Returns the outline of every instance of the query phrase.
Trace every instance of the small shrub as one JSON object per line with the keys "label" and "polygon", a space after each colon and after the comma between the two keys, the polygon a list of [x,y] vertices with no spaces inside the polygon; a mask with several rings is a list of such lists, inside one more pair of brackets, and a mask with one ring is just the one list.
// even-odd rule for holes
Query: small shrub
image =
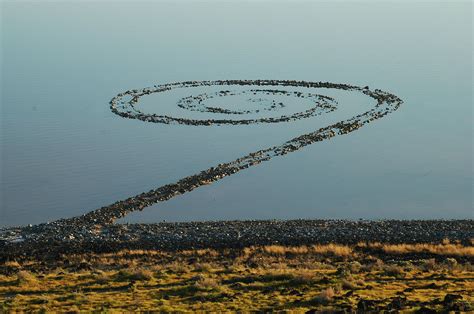
{"label": "small shrub", "polygon": [[153,278],[153,274],[154,273],[149,270],[145,269],[137,269],[133,270],[120,270],[117,274],[117,280],[122,281],[133,281],[131,280],[138,281],[145,281],[150,280]]}
{"label": "small shrub", "polygon": [[252,247],[246,247],[242,249],[241,257],[245,259],[246,258],[247,258],[252,255],[253,255],[254,251],[254,248]]}
{"label": "small shrub", "polygon": [[351,273],[349,269],[345,267],[339,267],[336,272],[335,275],[339,277],[340,278],[346,278],[351,276]]}
{"label": "small shrub", "polygon": [[37,282],[37,278],[34,275],[27,271],[22,270],[17,273],[17,283],[20,284],[30,284],[35,283]]}
{"label": "small shrub", "polygon": [[329,303],[334,298],[335,294],[334,290],[332,287],[328,287],[328,288],[321,291],[318,296],[315,297],[313,301],[317,303],[318,304],[322,304],[324,305]]}
{"label": "small shrub", "polygon": [[170,272],[180,274],[185,273],[189,270],[181,263],[177,262],[174,262],[168,265],[168,269]]}
{"label": "small shrub", "polygon": [[356,283],[351,280],[351,281],[344,279],[342,281],[342,288],[348,290],[355,290],[359,288],[359,287]]}
{"label": "small shrub", "polygon": [[447,238],[446,238],[442,240],[442,244],[445,245],[449,245],[450,244],[450,240]]}
{"label": "small shrub", "polygon": [[313,271],[307,270],[302,270],[295,274],[294,273],[293,278],[291,281],[296,284],[308,284],[313,283],[313,282],[315,278],[315,274]]}
{"label": "small shrub", "polygon": [[104,284],[108,283],[111,279],[110,276],[103,272],[97,272],[99,273],[95,274],[94,279],[97,284]]}
{"label": "small shrub", "polygon": [[403,268],[397,265],[385,265],[383,269],[383,273],[388,276],[395,277],[404,277],[405,274]]}
{"label": "small shrub", "polygon": [[428,259],[423,261],[422,268],[425,271],[432,271],[436,269],[437,267],[436,261],[433,257],[432,259]]}
{"label": "small shrub", "polygon": [[200,272],[202,272],[206,273],[211,272],[212,268],[213,268],[211,264],[207,263],[197,263],[195,266],[195,271]]}
{"label": "small shrub", "polygon": [[403,269],[405,272],[410,272],[416,269],[415,268],[415,267],[412,262],[408,261],[402,261],[400,262],[399,263],[399,264]]}
{"label": "small shrub", "polygon": [[206,291],[213,290],[218,290],[219,286],[219,282],[216,280],[212,278],[201,276],[199,276],[194,285],[197,288],[201,290],[208,290]]}
{"label": "small shrub", "polygon": [[457,260],[454,258],[447,258],[445,262],[447,266],[451,269],[456,268],[458,264]]}
{"label": "small shrub", "polygon": [[384,268],[384,262],[380,259],[373,257],[369,258],[371,259],[367,259],[366,264],[362,265],[360,271],[363,272],[369,273],[373,271],[378,271]]}
{"label": "small shrub", "polygon": [[357,261],[352,261],[354,262],[350,262],[349,267],[350,272],[352,273],[356,273],[360,272],[362,265]]}

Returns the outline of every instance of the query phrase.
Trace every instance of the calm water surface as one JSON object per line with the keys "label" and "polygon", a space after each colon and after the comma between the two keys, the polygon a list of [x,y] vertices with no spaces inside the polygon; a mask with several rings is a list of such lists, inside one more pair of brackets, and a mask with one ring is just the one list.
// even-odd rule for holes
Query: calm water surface
{"label": "calm water surface", "polygon": [[[290,79],[347,83],[390,91],[406,101],[398,111],[349,135],[337,137],[260,165],[127,217],[124,221],[141,222],[234,219],[335,218],[473,218],[472,2],[329,3],[239,2],[122,3],[102,2],[3,2],[2,6],[1,140],[0,226],[36,223],[77,215],[179,179],[220,163],[232,160],[253,151],[279,144],[293,137],[354,115],[372,104],[370,99],[358,94],[328,90],[319,92],[335,97],[341,106],[337,112],[292,123],[269,125],[199,127],[155,124],[121,118],[109,112],[108,101],[119,92],[173,81],[231,79]],[[174,97],[189,96],[193,91],[148,96],[142,104],[146,112],[179,113]],[[291,101],[279,114],[305,104]],[[246,109],[248,105],[235,98],[236,106]],[[193,118],[201,113],[185,112]]]}

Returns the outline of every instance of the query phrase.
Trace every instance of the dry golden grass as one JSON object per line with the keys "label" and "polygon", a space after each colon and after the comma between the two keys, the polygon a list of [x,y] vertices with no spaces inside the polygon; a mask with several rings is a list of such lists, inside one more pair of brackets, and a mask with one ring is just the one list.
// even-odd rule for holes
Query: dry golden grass
{"label": "dry golden grass", "polygon": [[268,245],[270,246],[265,246],[263,249],[265,253],[279,255],[292,254],[296,254],[294,255],[301,254],[308,254],[309,250],[307,246],[296,246],[292,247],[276,245]]}
{"label": "dry golden grass", "polygon": [[196,250],[188,250],[182,251],[183,256],[184,255],[193,256],[206,256],[215,257],[219,256],[219,252],[215,251],[217,250],[209,249],[198,249]]}
{"label": "dry golden grass", "polygon": [[454,244],[444,239],[443,243],[437,244],[429,244],[425,243],[413,244],[393,244],[371,243],[366,246],[372,248],[380,249],[387,253],[392,254],[398,254],[421,253],[427,253],[446,256],[459,256],[474,257],[474,246],[464,246],[460,244]]}
{"label": "dry golden grass", "polygon": [[[474,300],[474,268],[469,255],[454,255],[446,248],[454,246],[460,251],[467,251],[460,244],[444,241],[444,243],[418,246],[405,245],[412,248],[387,254],[383,248],[390,246],[378,244],[362,244],[351,246],[333,244],[289,247],[277,245],[230,250],[191,250],[174,252],[137,250],[103,254],[81,254],[65,256],[49,264],[25,260],[20,263],[6,262],[0,265],[0,312],[28,311],[65,312],[69,311],[98,312],[148,311],[165,312],[238,311],[306,311],[313,309],[320,311],[356,309],[360,300],[374,300],[382,307],[390,303],[394,297],[404,296],[413,304],[405,310],[415,310],[423,306],[439,311],[448,311],[440,301],[449,293],[460,295],[466,309]],[[410,255],[415,248],[423,248],[423,256]],[[436,251],[425,248],[439,247]]]}
{"label": "dry golden grass", "polygon": [[22,266],[16,261],[6,261],[4,265],[8,267],[16,268],[20,268]]}
{"label": "dry golden grass", "polygon": [[351,247],[345,245],[331,244],[320,245],[304,246],[291,246],[271,245],[265,246],[261,248],[254,247],[246,248],[245,253],[246,255],[250,255],[255,252],[261,250],[266,253],[272,255],[295,255],[316,254],[332,256],[337,256],[344,257],[352,255],[353,251]]}
{"label": "dry golden grass", "polygon": [[327,245],[315,245],[311,247],[312,251],[313,252],[317,254],[328,255],[339,256],[344,257],[351,256],[353,253],[353,249],[350,247],[346,245],[329,244]]}
{"label": "dry golden grass", "polygon": [[265,253],[277,255],[283,255],[287,253],[287,248],[283,247],[285,246],[274,245],[264,246],[263,250]]}

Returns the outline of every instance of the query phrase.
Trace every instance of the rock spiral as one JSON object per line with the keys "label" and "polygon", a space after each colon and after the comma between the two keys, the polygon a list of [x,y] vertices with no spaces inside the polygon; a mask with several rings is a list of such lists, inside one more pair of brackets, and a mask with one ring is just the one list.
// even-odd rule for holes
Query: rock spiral
{"label": "rock spiral", "polygon": [[[209,184],[270,159],[296,151],[308,145],[352,132],[375,120],[383,117],[399,108],[403,101],[395,95],[378,89],[372,90],[367,87],[360,87],[346,84],[285,80],[220,80],[216,81],[194,81],[171,83],[140,89],[129,90],[115,96],[110,102],[110,108],[113,113],[124,118],[136,119],[151,123],[180,124],[195,126],[227,125],[236,125],[262,123],[277,123],[288,122],[332,112],[337,109],[336,99],[312,92],[292,91],[282,90],[289,87],[301,89],[336,89],[362,93],[376,101],[371,109],[350,118],[293,138],[281,144],[253,152],[229,162],[223,163],[177,181],[91,211],[81,216],[57,220],[53,222],[29,227],[27,232],[40,233],[44,237],[55,238],[55,235],[76,234],[80,228],[86,233],[111,224],[133,211],[141,210],[153,204],[171,199],[175,196],[189,192],[203,185]],[[138,104],[141,97],[155,93],[163,93],[177,88],[209,87],[223,87],[220,91],[213,93],[205,93],[181,98],[177,103],[178,107],[192,111],[241,116],[262,111],[273,113],[286,106],[284,102],[272,100],[269,96],[302,98],[310,102],[310,108],[293,114],[249,119],[192,119],[154,113],[150,114],[141,111]],[[250,110],[230,109],[206,105],[206,100],[230,96],[248,97],[249,95],[257,98],[250,98],[246,101],[257,103],[260,109]]]}
{"label": "rock spiral", "polygon": [[[399,108],[403,101],[395,95],[378,89],[372,90],[367,87],[361,87],[345,84],[339,84],[327,82],[316,82],[285,80],[219,80],[215,81],[192,81],[164,84],[146,88],[129,90],[119,94],[110,100],[110,108],[113,113],[125,118],[136,119],[151,123],[180,124],[196,126],[205,126],[229,124],[234,125],[261,123],[276,123],[287,122],[310,117],[337,110],[337,102],[333,98],[323,95],[306,92],[281,90],[286,87],[330,89],[344,90],[362,93],[376,101],[373,108],[348,119],[338,122],[291,139],[281,144],[256,151],[226,163],[222,163],[193,175],[183,178],[177,182],[165,185],[90,212],[82,216],[70,219],[78,219],[84,224],[104,225],[109,224],[133,211],[141,210],[155,203],[168,200],[177,195],[191,191],[200,186],[209,184],[247,168],[269,160],[274,157],[284,155],[298,150],[308,145],[340,135],[350,133],[375,120],[383,117]],[[242,115],[264,111],[272,112],[286,106],[282,101],[269,100],[267,96],[294,97],[308,100],[312,103],[309,109],[287,115],[249,119],[192,119],[154,113],[150,114],[142,112],[138,105],[141,97],[155,93],[162,93],[175,89],[206,86],[223,87],[220,91],[213,93],[204,93],[182,98],[178,101],[177,106],[186,110],[232,115]],[[237,95],[243,97],[250,95],[259,97],[247,100],[260,104],[260,109],[250,110],[227,109],[220,107],[206,105],[206,101],[210,99]]]}

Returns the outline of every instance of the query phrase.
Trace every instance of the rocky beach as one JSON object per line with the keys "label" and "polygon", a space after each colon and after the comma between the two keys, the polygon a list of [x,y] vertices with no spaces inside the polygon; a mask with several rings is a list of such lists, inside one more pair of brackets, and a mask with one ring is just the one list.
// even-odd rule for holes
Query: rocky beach
{"label": "rocky beach", "polygon": [[233,221],[110,225],[87,230],[80,226],[67,228],[67,233],[62,233],[49,224],[20,228],[1,229],[0,234],[0,312],[31,310],[45,311],[56,310],[72,312],[91,311],[157,311],[161,312],[232,311],[248,310],[269,312],[273,311],[362,313],[382,311],[424,313],[467,312],[473,311],[474,273],[473,220],[457,220],[405,221],[291,220],[287,221]]}
{"label": "rocky beach", "polygon": [[269,220],[265,221],[230,221],[139,224],[117,224],[102,226],[98,225],[90,226],[63,224],[56,222],[24,227],[0,229],[0,260],[38,258],[53,258],[61,254],[94,252],[99,253],[112,252],[123,249],[147,249],[173,251],[189,249],[207,248],[222,249],[274,244],[283,245],[302,245],[336,243],[341,244],[355,244],[361,242],[378,242],[390,244],[405,243],[435,243],[447,239],[469,245],[474,237],[474,220],[387,220],[375,221],[361,220],[357,221],[345,220]]}

